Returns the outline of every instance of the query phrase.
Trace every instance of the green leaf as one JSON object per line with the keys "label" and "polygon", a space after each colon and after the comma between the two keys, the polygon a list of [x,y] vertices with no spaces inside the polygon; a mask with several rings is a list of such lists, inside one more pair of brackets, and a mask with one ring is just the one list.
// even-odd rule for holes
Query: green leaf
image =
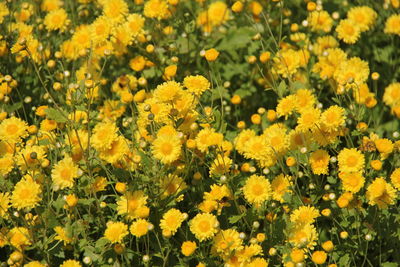
{"label": "green leaf", "polygon": [[338,266],[349,266],[350,258],[349,254],[345,254],[344,256],[340,257],[339,261],[338,262]]}
{"label": "green leaf", "polygon": [[67,119],[67,115],[64,112],[64,111],[52,108],[47,108],[45,112],[46,112],[47,118],[54,120],[59,123],[64,123],[68,121]]}
{"label": "green leaf", "polygon": [[385,262],[380,266],[385,267],[398,267],[399,265],[397,263],[391,262]]}
{"label": "green leaf", "polygon": [[246,213],[242,213],[242,214],[234,216],[230,216],[228,220],[230,222],[228,223],[235,224],[237,222],[246,215]]}
{"label": "green leaf", "polygon": [[251,27],[242,27],[238,28],[233,28],[229,30],[225,37],[221,42],[216,48],[218,50],[224,51],[234,50],[242,48],[244,48],[252,41],[252,37],[256,34],[256,31]]}

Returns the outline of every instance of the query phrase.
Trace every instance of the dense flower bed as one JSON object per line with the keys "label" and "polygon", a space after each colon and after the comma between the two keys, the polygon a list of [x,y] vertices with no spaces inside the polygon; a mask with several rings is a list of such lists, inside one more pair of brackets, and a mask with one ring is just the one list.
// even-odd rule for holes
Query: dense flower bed
{"label": "dense flower bed", "polygon": [[374,266],[395,267],[399,264],[400,218],[398,201],[400,186],[400,0],[323,1],[289,0],[230,1],[226,0],[8,0],[0,2],[0,256],[1,266],[57,266],[68,267],[91,266],[254,266]]}

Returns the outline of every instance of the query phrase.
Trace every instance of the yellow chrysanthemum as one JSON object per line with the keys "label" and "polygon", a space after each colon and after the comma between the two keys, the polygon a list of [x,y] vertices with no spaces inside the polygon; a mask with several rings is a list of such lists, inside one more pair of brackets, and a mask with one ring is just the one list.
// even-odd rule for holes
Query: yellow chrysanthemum
{"label": "yellow chrysanthemum", "polygon": [[145,20],[140,14],[131,14],[127,17],[127,21],[126,24],[128,27],[133,37],[135,37],[142,32]]}
{"label": "yellow chrysanthemum", "polygon": [[103,0],[99,1],[101,3],[103,7],[103,12],[104,16],[108,18],[114,22],[121,22],[127,14],[129,12],[127,3],[123,0]]}
{"label": "yellow chrysanthemum", "polygon": [[60,266],[61,267],[82,267],[82,266],[78,261],[74,260],[67,260],[63,262]]}
{"label": "yellow chrysanthemum", "polygon": [[133,192],[129,192],[125,194],[127,195],[121,197],[117,202],[117,210],[119,215],[126,215],[127,218],[131,220],[134,219],[139,218],[143,218],[148,216],[149,209],[146,207],[147,199],[148,197],[141,191],[137,191]]}
{"label": "yellow chrysanthemum", "polygon": [[316,102],[316,98],[312,92],[311,90],[305,89],[300,89],[296,91],[296,110],[300,113],[301,113],[305,110],[309,109],[309,108],[313,107]]}
{"label": "yellow chrysanthemum", "polygon": [[130,233],[136,237],[140,237],[146,235],[149,229],[150,223],[147,221],[143,219],[139,219],[132,223],[132,224],[130,227]]}
{"label": "yellow chrysanthemum", "polygon": [[323,11],[314,11],[310,13],[307,19],[308,22],[312,31],[319,31],[330,32],[333,22],[333,20],[330,15],[327,11],[321,10]]}
{"label": "yellow chrysanthemum", "polygon": [[288,241],[293,245],[300,248],[301,247],[305,247],[310,248],[315,246],[316,244],[316,240],[318,239],[318,235],[315,227],[311,224],[296,225],[290,228],[289,231],[289,236]]}
{"label": "yellow chrysanthemum", "polygon": [[350,172],[348,173],[362,171],[364,167],[365,159],[363,154],[355,148],[347,149],[349,148],[343,148],[338,155],[338,160],[339,170],[343,172]]}
{"label": "yellow chrysanthemum", "polygon": [[334,106],[331,106],[322,113],[320,121],[324,128],[325,129],[329,131],[335,131],[337,130],[345,124],[345,111],[343,108],[336,105],[332,105]]}
{"label": "yellow chrysanthemum", "polygon": [[38,261],[32,261],[24,265],[24,267],[45,267],[47,266],[43,264]]}
{"label": "yellow chrysanthemum", "polygon": [[162,193],[162,198],[177,194],[188,187],[184,180],[180,177],[174,174],[169,174],[161,180],[160,185],[160,189]]}
{"label": "yellow chrysanthemum", "polygon": [[30,175],[28,175],[23,178],[15,185],[11,198],[11,202],[13,207],[19,210],[22,209],[27,209],[29,210],[33,208],[38,205],[41,200],[41,195],[40,197],[42,191],[40,185],[34,181]]}
{"label": "yellow chrysanthemum", "polygon": [[243,188],[242,188],[244,195],[245,199],[252,204],[254,204],[257,206],[261,205],[264,202],[270,199],[271,197],[271,185],[269,181],[263,176],[256,175],[252,175],[247,179],[245,184]]}
{"label": "yellow chrysanthemum", "polygon": [[368,79],[369,73],[369,69],[368,62],[364,61],[357,57],[353,57],[340,63],[335,72],[334,73],[334,77],[338,84],[342,86],[349,84],[354,84],[355,86],[359,86],[364,83]]}
{"label": "yellow chrysanthemum", "polygon": [[6,215],[7,214],[10,202],[10,196],[8,192],[4,192],[6,193],[0,193],[0,218],[4,218]]}
{"label": "yellow chrysanthemum", "polygon": [[290,193],[292,192],[291,187],[291,183],[292,177],[287,175],[281,174],[280,174],[273,179],[271,183],[272,198],[277,201],[278,201],[282,203],[285,202],[283,198],[286,193]]}
{"label": "yellow chrysanthemum", "polygon": [[297,51],[290,49],[285,50],[279,51],[273,59],[274,63],[273,70],[278,74],[282,75],[282,77],[286,78],[291,76],[297,72],[298,68],[300,68],[301,64],[301,58],[297,52]]}
{"label": "yellow chrysanthemum", "polygon": [[48,13],[45,18],[44,20],[44,24],[47,30],[49,31],[53,31],[58,30],[62,33],[66,28],[70,22],[68,18],[67,12],[62,8],[59,8]]}
{"label": "yellow chrysanthemum", "polygon": [[93,134],[91,137],[91,143],[96,150],[101,150],[110,149],[110,148],[112,144],[117,138],[118,137],[117,133],[118,129],[114,122],[108,121],[97,124],[94,128],[93,130]]}
{"label": "yellow chrysanthemum", "polygon": [[314,223],[315,219],[320,216],[319,211],[315,208],[311,206],[302,206],[293,211],[290,217],[290,221],[294,223],[299,226],[299,225],[303,225],[310,224]]}
{"label": "yellow chrysanthemum", "polygon": [[14,164],[13,155],[8,154],[3,157],[0,158],[0,177],[5,176],[11,172],[14,166]]}
{"label": "yellow chrysanthemum", "polygon": [[298,126],[297,124],[296,130],[297,129],[300,131],[305,131],[318,129],[320,124],[320,119],[321,113],[320,109],[316,108],[309,108],[304,110],[303,110],[299,117],[297,121]]}
{"label": "yellow chrysanthemum", "polygon": [[217,232],[218,226],[219,224],[217,219],[213,214],[207,213],[199,213],[189,222],[190,228],[190,230],[200,242],[212,238]]}
{"label": "yellow chrysanthemum", "polygon": [[121,222],[108,222],[107,225],[107,227],[104,234],[104,238],[111,242],[112,244],[117,243],[122,243],[124,237],[129,234],[128,230],[128,226],[125,224]]}
{"label": "yellow chrysanthemum", "polygon": [[165,213],[160,221],[160,227],[162,230],[163,235],[167,237],[174,235],[184,220],[185,220],[186,216],[178,210],[173,208],[172,208]]}
{"label": "yellow chrysanthemum", "polygon": [[56,226],[54,229],[54,230],[56,233],[57,234],[54,239],[57,240],[63,241],[64,245],[72,243],[73,240],[72,239],[64,228],[60,226]]}
{"label": "yellow chrysanthemum", "polygon": [[170,136],[165,135],[161,135],[154,140],[152,147],[152,152],[155,158],[159,160],[163,163],[165,164],[169,164],[177,160],[179,157],[181,153],[181,142],[178,136],[174,135]]}
{"label": "yellow chrysanthemum", "polygon": [[124,156],[127,156],[130,151],[128,145],[128,140],[126,139],[122,136],[118,136],[111,144],[109,148],[100,151],[99,156],[102,159],[107,162],[111,164],[114,164],[118,162],[123,160]]}
{"label": "yellow chrysanthemum", "polygon": [[336,29],[337,34],[338,32],[338,38],[348,44],[352,44],[356,43],[360,36],[361,32],[360,27],[350,19],[342,19]]}
{"label": "yellow chrysanthemum", "polygon": [[215,236],[213,240],[213,244],[211,252],[214,254],[218,254],[222,256],[227,256],[229,255],[236,250],[240,250],[242,247],[242,240],[239,236],[239,232],[234,229],[226,229],[228,230],[223,230],[219,231],[217,235]]}
{"label": "yellow chrysanthemum", "polygon": [[324,175],[328,174],[328,169],[330,157],[327,151],[323,150],[318,150],[314,152],[310,156],[309,160],[312,170],[313,173],[317,175],[326,174]]}
{"label": "yellow chrysanthemum", "polygon": [[387,20],[385,24],[385,27],[384,32],[388,34],[391,34],[400,35],[400,14],[392,14]]}
{"label": "yellow chrysanthemum", "polygon": [[358,6],[350,9],[347,14],[348,19],[350,20],[357,25],[362,32],[365,31],[369,30],[373,24],[374,24],[377,17],[377,13],[371,8],[367,6]]}
{"label": "yellow chrysanthemum", "polygon": [[380,177],[374,180],[367,188],[366,196],[368,201],[370,205],[377,205],[381,209],[386,209],[389,205],[393,205],[395,202],[396,195],[396,191],[393,187],[393,186],[386,182],[384,178]]}
{"label": "yellow chrysanthemum", "polygon": [[188,91],[198,96],[202,95],[203,93],[204,92],[210,88],[210,83],[205,77],[200,75],[196,75],[196,76],[186,76],[183,82],[184,86],[186,87]]}
{"label": "yellow chrysanthemum", "polygon": [[232,164],[232,160],[229,157],[225,156],[218,155],[217,157],[212,163],[210,167],[210,175],[213,176],[220,176],[228,173]]}
{"label": "yellow chrysanthemum", "polygon": [[24,137],[28,136],[27,129],[27,123],[24,121],[20,119],[15,117],[11,117],[2,121],[0,124],[0,140],[4,141],[11,144],[19,142]]}
{"label": "yellow chrysanthemum", "polygon": [[153,97],[159,101],[162,102],[169,102],[173,101],[181,95],[183,90],[180,83],[173,81],[167,81],[162,84],[158,85],[156,89],[154,90]]}
{"label": "yellow chrysanthemum", "polygon": [[364,185],[365,181],[365,178],[363,177],[361,172],[346,173],[340,172],[339,174],[339,178],[341,179],[344,192],[345,191],[355,193],[359,192]]}
{"label": "yellow chrysanthemum", "polygon": [[[400,168],[396,168],[392,173],[390,177],[392,183],[397,190],[400,190]],[[0,213],[1,215],[1,210]]]}
{"label": "yellow chrysanthemum", "polygon": [[78,176],[78,167],[76,166],[71,158],[67,156],[62,160],[57,163],[54,167],[51,174],[53,182],[53,187],[55,190],[67,188],[71,188],[74,184],[74,178],[75,180]]}
{"label": "yellow chrysanthemum", "polygon": [[169,17],[170,15],[170,11],[169,11],[167,2],[163,0],[150,0],[145,3],[144,8],[143,15],[149,18],[151,18],[164,19]]}
{"label": "yellow chrysanthemum", "polygon": [[23,227],[14,227],[8,232],[7,237],[8,241],[10,244],[18,249],[22,249],[25,246],[31,245],[32,243],[32,238],[31,234],[27,228]]}
{"label": "yellow chrysanthemum", "polygon": [[202,152],[206,152],[210,146],[219,145],[223,142],[223,135],[220,133],[216,133],[214,128],[204,128],[197,134],[196,139],[195,138],[197,148]]}
{"label": "yellow chrysanthemum", "polygon": [[289,95],[284,98],[280,99],[276,108],[277,115],[280,117],[283,116],[286,118],[293,113],[297,105],[297,99],[295,95]]}
{"label": "yellow chrysanthemum", "polygon": [[391,107],[397,106],[400,105],[400,83],[398,82],[391,84],[385,88],[385,91],[383,96],[383,100],[385,104]]}

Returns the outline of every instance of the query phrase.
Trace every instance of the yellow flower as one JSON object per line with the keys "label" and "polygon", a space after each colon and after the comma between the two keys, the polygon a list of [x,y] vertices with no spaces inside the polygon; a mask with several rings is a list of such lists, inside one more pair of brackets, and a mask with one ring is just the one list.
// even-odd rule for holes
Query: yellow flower
{"label": "yellow flower", "polygon": [[391,34],[400,35],[400,14],[392,14],[387,20],[385,24],[385,27],[384,32],[388,34]]}
{"label": "yellow flower", "polygon": [[338,160],[339,170],[343,172],[350,172],[348,173],[354,172],[363,171],[365,161],[364,156],[362,153],[355,148],[347,149],[349,148],[343,148],[338,155]]}
{"label": "yellow flower", "polygon": [[205,51],[205,57],[207,61],[212,62],[216,60],[217,59],[219,55],[219,51],[215,50],[217,49],[212,48]]}
{"label": "yellow flower", "polygon": [[326,130],[331,131],[335,131],[339,129],[341,127],[345,125],[345,111],[343,108],[336,105],[332,105],[334,106],[331,106],[327,109],[321,114],[321,123]]}
{"label": "yellow flower", "polygon": [[24,267],[46,267],[46,266],[38,261],[32,261],[24,265]]}
{"label": "yellow flower", "polygon": [[290,221],[294,223],[299,226],[302,225],[310,224],[314,223],[315,219],[316,218],[320,216],[319,212],[316,208],[309,206],[302,206],[293,211],[290,217]]}
{"label": "yellow flower", "polygon": [[210,89],[210,83],[205,77],[200,75],[195,75],[197,76],[186,76],[184,79],[183,83],[187,90],[197,96],[199,96],[203,94],[206,90]]}
{"label": "yellow flower", "polygon": [[228,173],[232,164],[232,160],[229,157],[225,156],[218,155],[216,159],[213,162],[210,167],[210,175],[213,176],[220,176]]}
{"label": "yellow flower", "polygon": [[328,169],[330,157],[327,151],[323,150],[318,150],[314,152],[310,156],[309,160],[312,170],[313,173],[317,175],[326,174],[324,175],[328,174]]}
{"label": "yellow flower", "polygon": [[297,247],[305,247],[309,248],[314,246],[316,245],[316,241],[318,237],[316,230],[314,226],[310,224],[305,224],[300,225],[294,225],[296,226],[290,228],[289,231],[289,236],[288,241],[293,245]]}
{"label": "yellow flower", "polygon": [[107,227],[104,234],[104,238],[111,242],[112,244],[117,243],[121,243],[126,235],[128,235],[128,226],[125,224],[121,222],[108,222],[107,225]]}
{"label": "yellow flower", "polygon": [[127,21],[126,23],[129,29],[131,34],[135,37],[142,32],[145,20],[140,14],[135,14],[135,13],[133,14],[129,14],[128,18],[127,16]]}
{"label": "yellow flower", "polygon": [[271,186],[270,182],[263,176],[253,175],[247,179],[245,184],[242,190],[244,194],[245,199],[252,204],[259,206],[264,202],[270,199],[272,194],[271,190]]}
{"label": "yellow flower", "polygon": [[146,235],[149,229],[150,223],[147,221],[143,219],[139,219],[132,223],[132,224],[130,227],[130,233],[135,236],[138,237],[140,237]]}
{"label": "yellow flower", "polygon": [[47,30],[50,31],[60,30],[60,32],[63,32],[71,21],[68,18],[67,12],[62,8],[59,8],[48,13],[45,18],[44,21],[44,26],[45,24]]}
{"label": "yellow flower", "polygon": [[312,261],[316,264],[324,264],[326,262],[327,256],[326,252],[322,251],[315,251],[314,253],[313,251],[312,257]]}
{"label": "yellow flower", "polygon": [[126,157],[130,151],[128,145],[128,140],[126,139],[122,136],[119,136],[115,139],[114,139],[110,146],[100,151],[99,156],[101,159],[111,164],[115,164],[119,161],[123,161],[125,155]]}
{"label": "yellow flower", "polygon": [[396,198],[396,190],[390,184],[386,182],[384,178],[380,177],[378,178],[377,178],[367,187],[367,191],[366,195],[367,199],[368,200],[370,205],[377,205],[381,209],[385,209],[390,205],[394,204],[395,203],[394,199]]}
{"label": "yellow flower", "polygon": [[196,139],[195,138],[197,148],[202,152],[206,152],[210,146],[220,145],[223,141],[223,135],[220,133],[216,133],[214,128],[204,128],[197,134]]}
{"label": "yellow flower", "polygon": [[197,247],[196,243],[192,241],[186,241],[182,243],[181,250],[182,254],[186,256],[189,256],[193,254]]}
{"label": "yellow flower", "polygon": [[168,9],[168,5],[166,1],[160,0],[148,0],[144,6],[144,9],[143,13],[146,17],[151,18],[157,18],[158,20],[168,18],[171,14],[169,10]]}
{"label": "yellow flower", "polygon": [[343,86],[349,84],[353,84],[354,82],[355,87],[362,85],[368,79],[369,73],[369,68],[368,63],[364,61],[357,57],[354,57],[347,60],[342,61],[335,71],[334,74],[334,78],[339,85]]}
{"label": "yellow flower", "polygon": [[14,164],[13,155],[9,154],[7,154],[0,158],[0,177],[2,176],[4,177],[11,172],[14,166]]}
{"label": "yellow flower", "polygon": [[358,26],[362,32],[365,31],[369,30],[372,25],[374,24],[377,17],[377,13],[371,8],[367,6],[358,6],[350,9],[347,14],[348,19],[350,20]]}
{"label": "yellow flower", "polygon": [[[390,177],[392,183],[397,190],[400,190],[400,168],[396,168],[393,172]],[[1,215],[1,210],[0,213]],[[1,200],[0,202],[1,204]]]}
{"label": "yellow flower", "polygon": [[154,140],[152,147],[152,152],[155,158],[159,160],[163,163],[166,164],[170,164],[178,159],[181,153],[181,142],[178,136],[174,135],[169,136],[165,135],[161,135]]}
{"label": "yellow flower", "polygon": [[57,234],[54,239],[57,240],[63,241],[64,243],[64,245],[72,243],[72,238],[70,237],[69,236],[67,232],[63,227],[57,226],[54,229],[54,230],[56,233]]}
{"label": "yellow flower", "polygon": [[27,209],[29,210],[33,208],[38,205],[41,200],[41,195],[40,197],[42,191],[40,185],[35,182],[30,175],[27,175],[19,181],[15,186],[11,198],[11,202],[13,207],[19,210],[22,209]]}
{"label": "yellow flower", "polygon": [[133,70],[138,72],[143,70],[145,68],[146,60],[143,56],[136,56],[136,57],[132,59],[129,61],[129,65],[131,68]]}
{"label": "yellow flower", "polygon": [[291,184],[292,177],[287,175],[281,174],[280,174],[273,179],[271,183],[272,198],[277,201],[278,201],[282,203],[284,202],[283,196],[287,193],[291,193]]}
{"label": "yellow flower", "polygon": [[118,136],[117,133],[118,129],[114,122],[109,121],[103,122],[97,124],[94,128],[93,130],[93,134],[90,139],[92,146],[98,150],[102,150],[109,149],[112,145],[112,143],[116,140]]}
{"label": "yellow flower", "polygon": [[385,104],[392,107],[394,106],[398,106],[400,103],[400,84],[398,81],[397,83],[393,83],[386,87],[385,90],[383,97],[383,100]]}
{"label": "yellow flower", "polygon": [[78,177],[78,168],[70,157],[66,156],[65,158],[57,163],[52,170],[51,175],[53,182],[53,188],[56,190],[67,188],[71,188],[74,184],[74,179]]}
{"label": "yellow flower", "polygon": [[273,69],[275,73],[282,75],[282,77],[286,78],[291,76],[297,72],[301,65],[301,58],[298,52],[292,49],[285,49],[287,50],[283,50],[279,51],[273,59],[274,62]]}
{"label": "yellow flower", "polygon": [[61,267],[82,267],[82,266],[78,261],[74,260],[67,260],[63,262],[60,266]]}
{"label": "yellow flower", "polygon": [[10,205],[10,197],[8,192],[4,192],[6,193],[0,193],[0,218],[4,218],[7,214],[8,209]]}
{"label": "yellow flower", "polygon": [[253,258],[251,262],[246,266],[250,267],[268,267],[268,262],[263,258]]}
{"label": "yellow flower", "polygon": [[236,250],[237,251],[243,248],[242,244],[242,240],[239,236],[239,232],[234,229],[226,229],[228,230],[223,230],[219,231],[217,235],[214,237],[213,241],[213,245],[211,251],[214,254],[219,254],[223,256],[227,256],[229,255]]}
{"label": "yellow flower", "polygon": [[104,16],[100,16],[90,25],[91,37],[93,44],[93,45],[97,45],[107,40],[111,32],[111,27],[112,23],[111,23],[110,19]]}
{"label": "yellow flower", "polygon": [[300,130],[300,131],[315,130],[319,128],[321,112],[320,109],[316,108],[309,108],[304,110],[303,110],[300,116],[297,121],[297,125],[296,129]]}
{"label": "yellow flower", "polygon": [[353,44],[359,39],[361,31],[359,26],[352,21],[353,20],[347,19],[342,19],[336,29],[337,34],[338,32],[338,38],[342,40],[346,43],[349,44]]}
{"label": "yellow flower", "polygon": [[296,109],[300,114],[303,111],[313,107],[316,102],[316,99],[314,95],[311,90],[305,89],[300,89],[296,91]]}
{"label": "yellow flower", "polygon": [[293,248],[290,254],[291,259],[293,262],[298,263],[303,262],[305,258],[304,255],[304,251],[300,249],[296,248]]}
{"label": "yellow flower", "polygon": [[162,230],[163,235],[167,237],[174,235],[184,220],[185,220],[186,216],[178,210],[173,208],[172,208],[165,213],[160,221],[160,227]]}
{"label": "yellow flower", "polygon": [[121,22],[128,13],[129,12],[127,3],[123,0],[102,0],[98,2],[103,6],[103,12],[106,17],[110,19],[114,22]]}
{"label": "yellow flower", "polygon": [[32,243],[31,235],[28,229],[24,227],[14,227],[8,232],[7,237],[8,241],[10,244],[18,249],[22,249],[25,246],[31,245]]}
{"label": "yellow flower", "polygon": [[339,172],[339,177],[342,181],[342,185],[344,190],[349,192],[356,193],[362,188],[365,182],[365,178],[363,177],[361,172],[353,172],[349,173],[343,172]]}
{"label": "yellow flower", "polygon": [[285,118],[292,114],[295,109],[297,105],[297,97],[294,95],[289,95],[279,100],[277,105],[276,110],[278,117],[285,116]]}
{"label": "yellow flower", "polygon": [[216,217],[212,214],[208,213],[199,213],[189,222],[190,228],[190,230],[200,242],[211,238],[217,233],[218,221]]}
{"label": "yellow flower", "polygon": [[162,84],[157,86],[156,91],[155,89],[153,95],[155,99],[161,102],[170,102],[175,100],[181,96],[182,92],[182,88],[180,83],[173,81],[167,81],[169,82],[165,82]]}
{"label": "yellow flower", "polygon": [[148,209],[146,206],[148,196],[144,195],[143,191],[135,191],[133,192],[128,192],[117,201],[117,210],[119,215],[125,215],[126,213],[126,217],[131,220],[134,219],[139,218],[143,218],[148,216]]}
{"label": "yellow flower", "polygon": [[21,138],[28,136],[28,132],[27,131],[28,127],[26,122],[20,119],[15,117],[11,117],[2,121],[0,124],[0,138],[1,140],[12,144],[21,141]]}
{"label": "yellow flower", "polygon": [[161,192],[163,192],[162,197],[163,198],[168,197],[168,196],[177,194],[183,190],[187,188],[187,186],[184,180],[180,177],[176,175],[172,174],[169,174],[161,180],[160,184]]}
{"label": "yellow flower", "polygon": [[312,31],[319,31],[330,32],[332,25],[333,21],[328,12],[323,10],[321,11],[314,11],[310,13],[307,19],[308,22]]}

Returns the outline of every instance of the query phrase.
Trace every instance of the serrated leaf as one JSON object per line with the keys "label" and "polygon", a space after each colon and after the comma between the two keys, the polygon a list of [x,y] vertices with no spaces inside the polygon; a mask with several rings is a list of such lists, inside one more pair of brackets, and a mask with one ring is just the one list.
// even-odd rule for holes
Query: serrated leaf
{"label": "serrated leaf", "polygon": [[230,222],[228,223],[235,224],[237,222],[247,214],[244,213],[239,215],[234,216],[230,216],[228,220]]}

